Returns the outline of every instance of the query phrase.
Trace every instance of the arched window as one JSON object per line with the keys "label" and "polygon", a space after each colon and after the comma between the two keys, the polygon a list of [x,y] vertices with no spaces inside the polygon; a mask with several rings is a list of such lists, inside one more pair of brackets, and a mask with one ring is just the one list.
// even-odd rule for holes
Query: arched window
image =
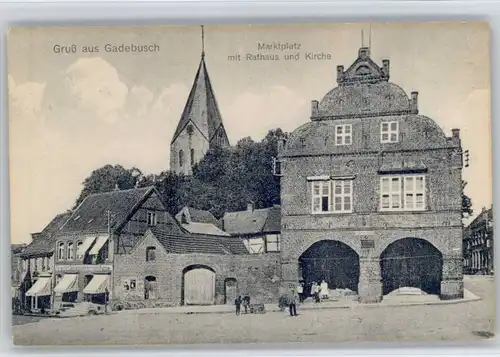
{"label": "arched window", "polygon": [[71,242],[70,241],[67,245],[67,260],[73,260],[74,258],[74,244]]}
{"label": "arched window", "polygon": [[184,162],[184,154],[183,150],[180,150],[179,153],[179,166],[182,167]]}
{"label": "arched window", "polygon": [[146,300],[151,299],[155,299],[158,297],[157,294],[157,285],[156,278],[153,276],[148,276],[145,278],[144,285],[144,297]]}
{"label": "arched window", "polygon": [[76,249],[76,257],[79,259],[83,258],[82,252],[81,252],[83,243],[84,242],[81,241],[77,242]]}
{"label": "arched window", "polygon": [[156,257],[156,248],[154,247],[147,247],[146,250],[146,261],[154,261]]}
{"label": "arched window", "polygon": [[63,242],[59,242],[61,243],[58,243],[57,258],[59,260],[63,260],[64,258],[64,250],[65,246]]}
{"label": "arched window", "polygon": [[191,149],[190,152],[190,158],[191,166],[193,166],[195,162],[194,153],[194,149]]}

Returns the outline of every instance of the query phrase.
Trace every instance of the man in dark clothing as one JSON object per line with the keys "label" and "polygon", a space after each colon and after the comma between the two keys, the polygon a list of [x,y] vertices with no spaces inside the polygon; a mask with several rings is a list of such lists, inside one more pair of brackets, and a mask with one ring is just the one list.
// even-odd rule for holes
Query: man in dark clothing
{"label": "man in dark clothing", "polygon": [[297,294],[296,289],[291,289],[289,300],[289,308],[290,316],[297,316],[296,308],[297,298]]}
{"label": "man in dark clothing", "polygon": [[238,296],[235,300],[236,311],[236,315],[239,316],[240,314],[241,305],[242,301],[241,296]]}

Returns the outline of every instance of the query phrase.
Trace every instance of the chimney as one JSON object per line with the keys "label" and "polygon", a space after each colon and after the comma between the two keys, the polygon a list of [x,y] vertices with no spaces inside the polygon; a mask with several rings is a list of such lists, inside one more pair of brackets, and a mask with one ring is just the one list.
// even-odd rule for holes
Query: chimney
{"label": "chimney", "polygon": [[254,211],[255,207],[254,203],[255,202],[251,201],[247,204],[247,211],[252,212]]}
{"label": "chimney", "polygon": [[460,137],[460,129],[455,128],[453,129],[452,130],[452,137],[455,138],[459,139]]}
{"label": "chimney", "polygon": [[319,102],[317,100],[313,100],[311,103],[311,116],[314,117],[318,115],[319,109]]}
{"label": "chimney", "polygon": [[418,114],[418,93],[417,91],[413,91],[412,93],[411,91],[411,98],[410,109],[412,114]]}
{"label": "chimney", "polygon": [[342,80],[343,79],[344,71],[344,66],[342,65],[338,65],[337,68],[337,80],[338,82]]}
{"label": "chimney", "polygon": [[41,233],[31,233],[32,241],[34,241],[41,236]]}
{"label": "chimney", "polygon": [[383,65],[382,70],[385,76],[389,77],[389,75],[390,61],[388,59],[384,59],[382,62]]}
{"label": "chimney", "polygon": [[286,139],[284,137],[280,137],[278,140],[278,155],[282,154],[284,150],[286,142]]}

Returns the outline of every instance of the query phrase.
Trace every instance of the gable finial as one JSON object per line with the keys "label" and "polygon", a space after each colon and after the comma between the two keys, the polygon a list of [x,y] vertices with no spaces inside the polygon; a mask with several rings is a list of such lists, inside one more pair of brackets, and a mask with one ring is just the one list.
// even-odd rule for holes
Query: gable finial
{"label": "gable finial", "polygon": [[361,29],[361,47],[364,47],[364,31],[365,30]]}
{"label": "gable finial", "polygon": [[201,25],[201,34],[202,46],[202,50],[201,55],[203,59],[205,55],[204,46],[204,25]]}

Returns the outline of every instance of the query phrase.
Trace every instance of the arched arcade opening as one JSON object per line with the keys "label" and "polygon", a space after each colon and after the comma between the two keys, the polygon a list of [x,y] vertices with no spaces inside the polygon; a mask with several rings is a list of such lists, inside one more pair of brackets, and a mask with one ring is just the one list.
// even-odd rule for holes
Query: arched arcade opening
{"label": "arched arcade opening", "polygon": [[418,238],[403,238],[392,243],[381,253],[380,260],[382,283],[382,291],[384,295],[403,287],[417,288],[426,293],[439,295],[442,276],[443,257],[440,251],[426,240]]}
{"label": "arched arcade opening", "polygon": [[353,249],[346,244],[335,240],[322,240],[311,245],[299,258],[299,278],[303,281],[306,288],[305,292],[309,294],[311,285],[314,282],[320,283],[324,279],[328,284],[329,289],[348,289],[357,293],[358,288],[359,274],[360,270],[359,263],[359,256]]}

